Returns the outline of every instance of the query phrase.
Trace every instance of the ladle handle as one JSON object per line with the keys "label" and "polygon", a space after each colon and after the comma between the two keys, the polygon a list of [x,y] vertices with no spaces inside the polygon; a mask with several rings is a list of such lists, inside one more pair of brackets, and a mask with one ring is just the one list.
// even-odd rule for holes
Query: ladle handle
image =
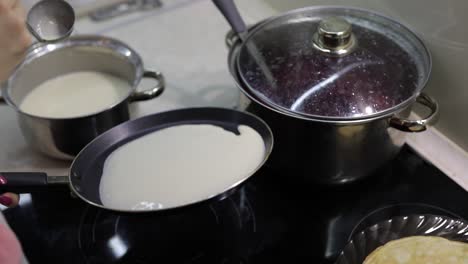
{"label": "ladle handle", "polygon": [[38,172],[0,172],[0,194],[5,192],[22,193],[31,193],[41,191],[50,191],[52,182],[49,182],[48,177],[46,173]]}
{"label": "ladle handle", "polygon": [[233,30],[237,33],[242,37],[243,36],[247,33],[247,27],[245,23],[240,15],[236,6],[233,0],[212,0],[213,2],[223,15],[231,26]]}

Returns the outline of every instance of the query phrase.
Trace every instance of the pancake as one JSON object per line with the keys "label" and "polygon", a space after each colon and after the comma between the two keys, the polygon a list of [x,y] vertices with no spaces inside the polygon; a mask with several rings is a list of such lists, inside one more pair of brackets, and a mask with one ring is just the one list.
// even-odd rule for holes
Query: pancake
{"label": "pancake", "polygon": [[432,236],[413,236],[391,241],[373,251],[365,260],[363,264],[427,264],[431,263],[450,264],[468,264],[468,243],[453,241],[444,238]]}
{"label": "pancake", "polygon": [[238,129],[240,134],[238,135],[219,126],[208,124],[184,124],[169,127],[147,134],[131,141],[119,147],[110,154],[105,162],[100,183],[100,197],[103,205],[109,208],[123,210],[149,210],[178,207],[210,198],[227,190],[253,173],[262,162],[265,156],[265,144],[261,135],[254,129],[245,125],[239,125]]}

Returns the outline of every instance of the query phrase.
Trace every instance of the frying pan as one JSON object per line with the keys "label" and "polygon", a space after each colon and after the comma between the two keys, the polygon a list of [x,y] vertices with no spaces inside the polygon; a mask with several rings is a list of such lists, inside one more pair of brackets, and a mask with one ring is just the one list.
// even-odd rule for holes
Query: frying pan
{"label": "frying pan", "polygon": [[[266,162],[273,147],[273,135],[268,125],[261,119],[251,114],[234,110],[219,108],[204,107],[202,108],[191,108],[169,111],[150,115],[122,123],[97,137],[78,154],[73,161],[68,176],[49,176],[45,173],[30,173],[10,172],[0,173],[0,192],[30,193],[42,190],[49,190],[53,186],[68,184],[72,192],[84,201],[92,205],[109,210],[123,212],[147,212],[173,209],[225,196],[254,174]],[[125,210],[107,207],[102,204],[100,197],[99,187],[105,161],[112,152],[119,147],[135,139],[150,133],[169,127],[184,124],[209,124],[221,127],[228,131],[239,134],[238,125],[247,125],[259,133],[265,143],[265,154],[262,162],[251,174],[224,190],[219,190],[208,197],[175,207],[167,207],[159,209],[131,209]],[[136,181],[139,175],[133,175]]]}

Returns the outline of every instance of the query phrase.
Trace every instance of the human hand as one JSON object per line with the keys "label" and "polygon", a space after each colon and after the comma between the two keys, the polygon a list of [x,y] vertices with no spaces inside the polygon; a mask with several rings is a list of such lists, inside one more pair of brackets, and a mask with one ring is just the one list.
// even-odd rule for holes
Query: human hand
{"label": "human hand", "polygon": [[[17,264],[22,263],[23,256],[22,249],[20,243],[14,233],[10,229],[5,222],[5,220],[1,214],[0,210],[0,263],[5,264]],[[10,207],[15,207],[18,203],[19,199],[18,195],[11,193],[5,193],[0,196],[0,204]],[[4,178],[0,174],[0,185],[6,183]]]}
{"label": "human hand", "polygon": [[17,194],[11,193],[4,193],[0,195],[0,204],[1,204],[8,207],[14,207],[18,205],[19,201],[19,197]]}
{"label": "human hand", "polygon": [[[1,204],[8,207],[15,207],[19,202],[19,197],[17,194],[11,193],[5,193],[0,195],[0,204]],[[7,183],[7,181],[4,177],[0,175],[0,185],[3,185]],[[1,1],[3,0],[0,0]]]}
{"label": "human hand", "polygon": [[1,37],[0,46],[0,82],[6,80],[13,70],[16,65],[22,60],[25,53],[31,42],[31,38],[25,24],[25,13],[21,5],[20,0],[0,0],[0,39]]}
{"label": "human hand", "polygon": [[6,224],[0,222],[0,263],[5,264],[18,264],[22,263],[23,258],[23,254],[21,245],[14,233],[10,229]]}

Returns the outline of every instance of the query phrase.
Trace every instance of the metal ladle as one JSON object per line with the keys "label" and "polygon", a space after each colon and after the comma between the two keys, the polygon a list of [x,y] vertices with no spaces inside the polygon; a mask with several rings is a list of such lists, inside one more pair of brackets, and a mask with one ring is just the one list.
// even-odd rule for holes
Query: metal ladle
{"label": "metal ladle", "polygon": [[240,39],[245,45],[249,53],[257,64],[264,75],[267,81],[274,89],[278,89],[276,82],[276,80],[267,64],[265,59],[259,49],[256,45],[254,41],[248,41],[247,37],[249,33],[248,28],[245,23],[238,11],[238,10],[233,0],[212,0],[212,1],[225,18],[230,25],[233,31],[238,35]]}
{"label": "metal ladle", "polygon": [[33,6],[28,13],[26,24],[29,31],[39,42],[52,42],[61,40],[67,37],[72,33],[75,20],[75,12],[71,5],[65,1],[61,0],[42,0]]}

